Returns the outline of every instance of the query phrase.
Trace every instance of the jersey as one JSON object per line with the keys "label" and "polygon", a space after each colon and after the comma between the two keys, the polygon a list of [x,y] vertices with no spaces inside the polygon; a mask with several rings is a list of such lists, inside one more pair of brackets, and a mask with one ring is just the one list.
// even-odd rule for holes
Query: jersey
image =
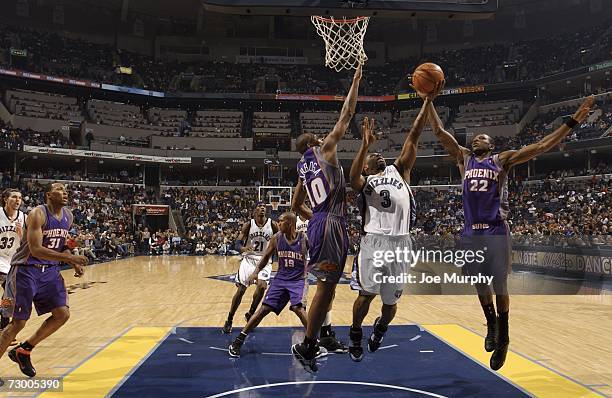
{"label": "jersey", "polygon": [[262,228],[259,227],[256,222],[255,219],[251,219],[247,245],[253,246],[253,251],[250,255],[258,256],[262,256],[266,249],[268,245],[273,234],[272,223],[271,219],[269,217]]}
{"label": "jersey", "polygon": [[361,192],[363,229],[365,233],[394,236],[400,236],[409,235],[416,207],[416,203],[409,186],[395,165],[391,165],[386,167],[382,173],[368,176]]}
{"label": "jersey", "polygon": [[299,232],[305,233],[307,232],[308,224],[308,220],[302,221],[303,220],[299,217],[297,217],[296,228],[296,232],[301,233]]}
{"label": "jersey", "polygon": [[498,155],[489,156],[480,162],[474,154],[464,156],[463,190],[462,195],[465,219],[464,234],[471,235],[476,231],[486,231],[505,224],[509,209],[507,174],[500,163]]}
{"label": "jersey", "polygon": [[321,213],[333,215],[340,217],[346,217],[346,186],[343,169],[339,164],[334,165],[326,161],[322,155],[320,147],[311,147],[304,153],[297,166],[298,175],[308,195],[312,208],[314,214]]}
{"label": "jersey", "polygon": [[10,269],[12,257],[20,246],[25,226],[26,215],[22,211],[18,210],[16,215],[12,218],[9,218],[4,208],[0,209],[0,273],[7,274]]}
{"label": "jersey", "polygon": [[[43,226],[43,237],[42,246],[57,252],[64,252],[66,241],[69,236],[69,230],[73,220],[72,214],[67,208],[62,207],[62,215],[59,220],[51,213],[46,205],[37,206],[42,209],[46,218],[45,224]],[[60,261],[47,260],[39,259],[31,255],[28,244],[25,238],[14,256],[12,261],[12,265],[59,265]]]}
{"label": "jersey", "polygon": [[282,232],[277,232],[277,239],[278,271],[275,277],[275,280],[293,281],[298,280],[304,280],[306,273],[305,267],[306,247],[306,239],[304,233],[298,233],[295,241],[290,245],[285,236]]}

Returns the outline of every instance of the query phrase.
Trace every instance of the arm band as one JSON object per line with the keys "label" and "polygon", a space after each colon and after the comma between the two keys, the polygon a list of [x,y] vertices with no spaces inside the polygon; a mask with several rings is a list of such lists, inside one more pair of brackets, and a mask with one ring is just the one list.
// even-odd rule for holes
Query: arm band
{"label": "arm band", "polygon": [[573,118],[569,118],[565,123],[570,129],[573,129],[578,123],[578,121]]}

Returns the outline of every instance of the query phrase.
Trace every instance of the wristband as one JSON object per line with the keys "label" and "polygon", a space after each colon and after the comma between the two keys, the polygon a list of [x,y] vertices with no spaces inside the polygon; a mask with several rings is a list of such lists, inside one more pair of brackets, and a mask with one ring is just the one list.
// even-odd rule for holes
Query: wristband
{"label": "wristband", "polygon": [[565,123],[570,129],[573,129],[579,122],[573,118],[569,118]]}

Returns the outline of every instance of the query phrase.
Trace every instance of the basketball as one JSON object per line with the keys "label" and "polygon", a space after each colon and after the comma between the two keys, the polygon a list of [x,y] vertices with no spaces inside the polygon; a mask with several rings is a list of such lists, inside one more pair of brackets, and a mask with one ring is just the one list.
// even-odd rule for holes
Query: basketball
{"label": "basketball", "polygon": [[444,72],[439,65],[432,63],[424,63],[417,67],[412,76],[412,84],[417,91],[425,94],[431,93],[435,88],[437,83],[444,80]]}

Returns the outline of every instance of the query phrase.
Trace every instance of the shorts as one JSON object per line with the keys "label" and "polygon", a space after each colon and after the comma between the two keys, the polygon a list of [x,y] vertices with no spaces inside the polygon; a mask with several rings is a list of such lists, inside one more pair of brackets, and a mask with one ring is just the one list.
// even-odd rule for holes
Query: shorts
{"label": "shorts", "polygon": [[348,251],[349,242],[345,218],[323,213],[316,213],[309,222],[307,233],[309,244],[309,254],[308,271],[323,282],[338,283],[343,273]]}
{"label": "shorts", "polygon": [[26,320],[30,318],[33,302],[38,316],[48,313],[57,308],[62,307],[68,307],[68,297],[64,281],[60,271],[60,267],[56,265],[50,266],[44,268],[31,265],[20,265],[12,267],[8,275],[2,303],[8,302],[8,307],[1,310],[4,317],[11,317],[18,320]]}
{"label": "shorts", "polygon": [[271,283],[263,301],[263,305],[268,305],[278,316],[289,301],[292,307],[301,305],[302,307],[306,308],[306,303],[308,287],[308,282],[304,280],[291,281],[279,280],[276,277]]}
{"label": "shorts", "polygon": [[10,257],[6,257],[2,256],[1,258],[0,256],[0,273],[7,275],[10,270],[11,266],[11,260],[12,256]]}
{"label": "shorts", "polygon": [[479,274],[486,276],[494,276],[493,283],[497,280],[506,281],[509,273],[511,272],[511,241],[508,227],[505,223],[498,226],[489,228],[470,235],[461,237],[461,250],[481,251],[483,254],[484,261],[475,261],[467,263],[462,267],[462,271],[463,275],[476,276]]}
{"label": "shorts", "polygon": [[[235,284],[244,286],[248,288],[247,281],[248,279],[256,269],[262,257],[249,255],[244,257],[241,261],[238,273],[235,276]],[[270,262],[258,273],[258,279],[267,282],[269,282],[272,270],[272,263]]]}
{"label": "shorts", "polygon": [[[351,288],[360,292],[365,295],[380,295],[383,303],[387,305],[393,305],[397,303],[406,285],[405,281],[411,265],[410,261],[404,261],[403,255],[397,259],[395,254],[398,247],[403,254],[405,248],[411,252],[413,245],[411,236],[394,236],[371,234],[367,234],[362,237],[359,252],[354,261]],[[393,252],[392,261],[386,261],[383,255],[387,252]],[[396,281],[385,277],[395,277]]]}

